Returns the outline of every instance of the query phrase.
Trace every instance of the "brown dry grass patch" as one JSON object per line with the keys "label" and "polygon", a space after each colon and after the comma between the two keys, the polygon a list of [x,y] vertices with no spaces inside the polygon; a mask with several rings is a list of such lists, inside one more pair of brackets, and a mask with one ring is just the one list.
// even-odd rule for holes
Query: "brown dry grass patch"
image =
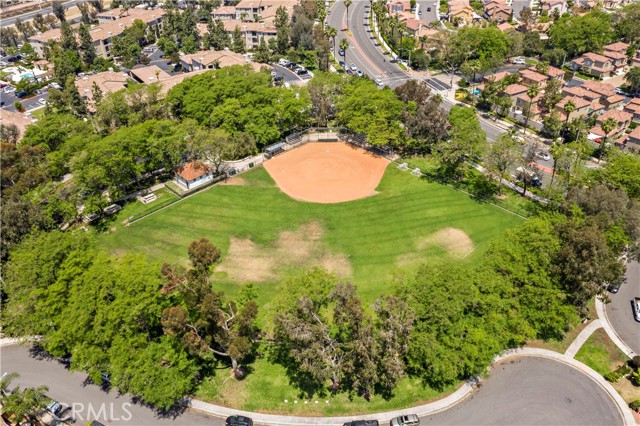
{"label": "brown dry grass patch", "polygon": [[420,240],[416,244],[416,248],[422,250],[431,245],[435,245],[443,248],[451,255],[456,257],[463,258],[472,252],[475,246],[470,237],[463,230],[447,227],[449,228],[444,228],[429,236]]}
{"label": "brown dry grass patch", "polygon": [[215,270],[225,272],[232,280],[240,282],[263,282],[276,280],[283,269],[314,266],[319,266],[340,277],[348,277],[352,275],[352,268],[347,256],[341,253],[331,253],[322,241],[324,231],[320,223],[314,221],[302,225],[296,230],[282,231],[277,239],[271,245],[264,247],[259,246],[249,239],[242,239],[231,236],[228,254]]}
{"label": "brown dry grass patch", "polygon": [[219,183],[218,185],[227,186],[245,186],[247,185],[247,181],[243,178],[239,176],[229,178]]}

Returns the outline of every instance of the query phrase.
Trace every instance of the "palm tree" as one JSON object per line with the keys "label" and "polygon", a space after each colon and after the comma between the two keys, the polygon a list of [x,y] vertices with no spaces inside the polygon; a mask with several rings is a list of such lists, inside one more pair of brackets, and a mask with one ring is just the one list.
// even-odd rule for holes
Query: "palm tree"
{"label": "palm tree", "polygon": [[[20,424],[24,420],[32,424],[36,424],[36,416],[41,410],[45,408],[49,400],[45,394],[49,388],[45,386],[40,386],[36,388],[25,388],[23,391],[18,388],[14,389],[13,392],[2,397],[3,410],[5,414],[9,414],[15,418],[16,423]],[[7,380],[10,381],[18,375],[14,375]]]}
{"label": "palm tree", "polygon": [[528,88],[527,93],[529,100],[527,104],[523,134],[526,135],[526,131],[530,117],[534,98],[539,95],[540,90],[538,84],[533,84]]}
{"label": "palm tree", "polygon": [[613,130],[617,128],[618,124],[616,120],[611,116],[602,122],[600,126],[604,133],[603,141],[602,139],[601,144],[598,157],[598,164],[601,159],[605,154],[607,150],[607,139],[609,135]]}
{"label": "palm tree", "polygon": [[332,43],[334,54],[335,57],[335,39],[338,33],[336,28],[329,26],[328,25],[325,29],[325,34],[332,39]]}
{"label": "palm tree", "polygon": [[354,0],[343,0],[345,8],[346,8],[347,27],[348,29],[349,25],[349,8],[351,5],[353,1]]}
{"label": "palm tree", "polygon": [[568,128],[568,123],[570,116],[570,115],[576,108],[574,101],[570,99],[564,104],[563,109],[566,115],[565,122],[565,126],[563,138],[566,138],[566,132]]}
{"label": "palm tree", "polygon": [[346,54],[347,50],[349,47],[349,41],[345,38],[344,38],[340,40],[339,45],[340,49],[342,49],[344,53],[344,60],[346,64]]}
{"label": "palm tree", "polygon": [[391,29],[391,43],[395,48],[395,40],[394,33],[395,35],[395,30],[399,25],[399,20],[396,18],[398,17],[394,17],[390,19],[389,25]]}

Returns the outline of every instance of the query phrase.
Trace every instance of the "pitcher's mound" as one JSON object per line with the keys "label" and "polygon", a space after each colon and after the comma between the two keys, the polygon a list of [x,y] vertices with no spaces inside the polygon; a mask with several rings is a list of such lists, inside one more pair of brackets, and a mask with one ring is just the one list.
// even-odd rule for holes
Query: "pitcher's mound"
{"label": "pitcher's mound", "polygon": [[374,195],[386,167],[390,163],[387,159],[372,154],[362,149],[354,147],[345,143],[308,143],[305,145],[285,153],[264,163],[264,167],[276,182],[281,190],[292,198],[304,201],[323,203],[335,203],[349,201]]}

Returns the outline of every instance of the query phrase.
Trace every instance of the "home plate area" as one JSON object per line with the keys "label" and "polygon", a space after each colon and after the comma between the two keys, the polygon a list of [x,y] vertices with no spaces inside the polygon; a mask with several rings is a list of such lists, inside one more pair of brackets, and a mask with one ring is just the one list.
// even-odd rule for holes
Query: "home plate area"
{"label": "home plate area", "polygon": [[300,147],[284,153],[264,163],[264,167],[284,193],[297,200],[320,203],[338,203],[367,197],[376,194],[375,189],[378,185],[390,161],[360,148],[341,142],[319,142],[317,143],[308,143]]}

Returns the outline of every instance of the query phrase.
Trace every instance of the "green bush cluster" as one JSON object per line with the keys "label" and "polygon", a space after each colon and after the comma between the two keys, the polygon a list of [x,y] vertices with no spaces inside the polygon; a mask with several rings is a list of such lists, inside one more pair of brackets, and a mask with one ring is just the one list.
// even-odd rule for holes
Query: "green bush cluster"
{"label": "green bush cluster", "polygon": [[632,368],[625,365],[623,365],[615,370],[604,375],[603,377],[608,381],[613,383],[628,375],[633,372]]}

